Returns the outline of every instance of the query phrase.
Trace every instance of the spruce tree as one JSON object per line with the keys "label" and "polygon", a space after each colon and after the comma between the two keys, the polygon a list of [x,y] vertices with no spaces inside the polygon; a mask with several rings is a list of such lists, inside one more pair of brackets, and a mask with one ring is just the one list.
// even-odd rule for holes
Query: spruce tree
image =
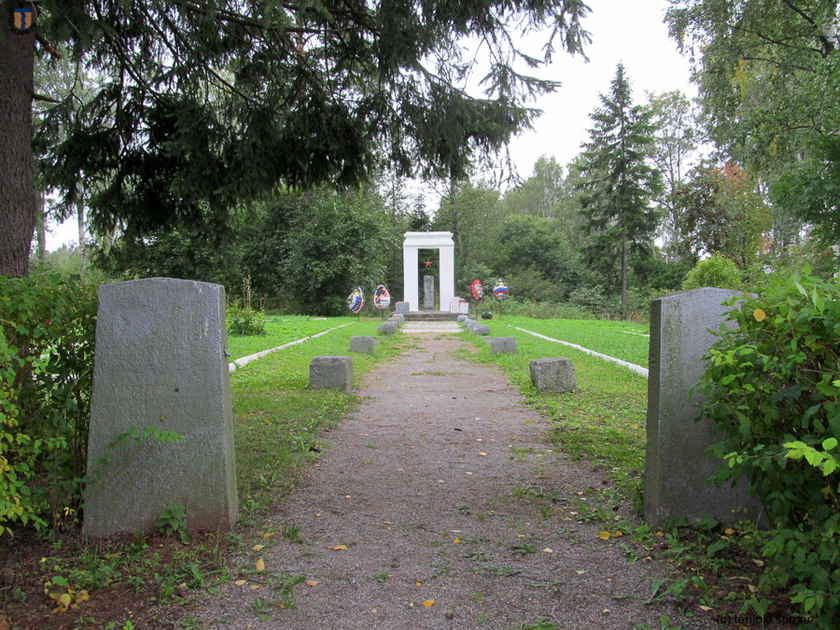
{"label": "spruce tree", "polygon": [[[0,25],[0,275],[24,274],[37,209],[31,182],[32,158],[29,148],[33,66],[66,47],[101,79],[99,90],[88,103],[59,102],[46,114],[35,142],[46,184],[60,189],[68,207],[85,191],[95,191],[89,201],[92,226],[102,233],[118,228],[135,239],[184,224],[223,232],[231,208],[282,187],[305,188],[325,183],[340,187],[358,185],[386,162],[400,175],[462,177],[472,161],[496,153],[517,132],[529,127],[537,111],[527,106],[530,97],[557,89],[559,82],[522,74],[519,67],[537,68],[550,62],[556,47],[575,54],[589,38],[579,21],[589,10],[582,0],[479,0],[469,3],[423,0],[43,0],[38,3],[38,23],[26,34],[17,31],[3,18]],[[539,59],[516,49],[514,34],[546,33],[548,40]],[[481,97],[466,91],[477,68],[487,69]],[[482,60],[462,46],[467,39],[479,43]],[[17,4],[0,0],[5,15]]]}
{"label": "spruce tree", "polygon": [[628,276],[628,254],[632,252],[643,256],[649,253],[653,237],[658,225],[658,214],[651,206],[651,201],[661,189],[661,175],[647,163],[646,151],[651,142],[654,128],[650,121],[651,115],[642,106],[633,104],[630,85],[623,64],[619,64],[608,95],[600,94],[601,106],[590,115],[594,125],[590,130],[590,141],[583,144],[580,166],[581,179],[577,187],[585,224],[582,229],[591,237],[584,251],[586,261],[603,273],[615,269],[614,261],[620,261],[621,310],[626,311]]}

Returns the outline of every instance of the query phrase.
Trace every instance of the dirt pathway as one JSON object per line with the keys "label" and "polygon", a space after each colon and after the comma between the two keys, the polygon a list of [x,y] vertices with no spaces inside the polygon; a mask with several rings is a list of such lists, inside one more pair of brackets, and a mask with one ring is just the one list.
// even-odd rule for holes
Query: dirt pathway
{"label": "dirt pathway", "polygon": [[[307,486],[292,496],[270,520],[269,528],[276,536],[247,542],[266,546],[240,559],[244,568],[252,571],[260,559],[266,569],[224,586],[221,595],[210,599],[194,617],[203,621],[201,628],[296,630],[427,629],[577,629],[659,628],[661,615],[677,616],[663,603],[646,604],[658,567],[646,561],[627,562],[619,539],[601,540],[598,531],[614,529],[602,522],[579,523],[610,487],[603,474],[568,459],[541,441],[546,425],[537,413],[523,405],[519,393],[495,367],[470,362],[465,354],[476,350],[454,336],[415,335],[416,343],[398,359],[381,364],[362,379],[363,404],[356,414],[326,436],[331,448],[312,469]],[[288,526],[299,532],[302,542],[292,542],[280,534]],[[306,578],[292,591],[288,584],[291,576]],[[695,620],[694,629],[715,627]]]}

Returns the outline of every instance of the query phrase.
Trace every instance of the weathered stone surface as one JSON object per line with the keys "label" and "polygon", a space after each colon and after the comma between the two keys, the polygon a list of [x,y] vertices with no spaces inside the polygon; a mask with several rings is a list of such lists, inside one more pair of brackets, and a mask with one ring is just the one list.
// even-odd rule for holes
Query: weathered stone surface
{"label": "weathered stone surface", "polygon": [[377,328],[377,332],[381,334],[390,335],[396,335],[399,329],[396,321],[388,320],[380,324]]}
{"label": "weathered stone surface", "polygon": [[353,364],[350,356],[319,356],[313,358],[310,364],[310,387],[314,389],[335,389],[349,391],[353,388]]}
{"label": "weathered stone surface", "polygon": [[488,325],[475,323],[471,328],[473,335],[480,335],[485,336],[490,334],[490,328]]}
{"label": "weathered stone surface", "polygon": [[[88,470],[94,480],[88,483],[85,514],[85,533],[98,537],[138,531],[153,532],[155,522],[170,504],[185,506],[189,528],[212,529],[230,527],[238,518],[232,416],[226,346],[224,287],[219,285],[167,278],[152,278],[100,286],[88,451]],[[180,441],[168,444],[150,437],[137,441],[128,437],[133,433],[141,437],[148,429],[183,435]],[[101,463],[110,457],[110,465]]]}
{"label": "weathered stone surface", "polygon": [[512,353],[516,353],[516,341],[515,337],[494,337],[490,339],[491,354]]}
{"label": "weathered stone surface", "polygon": [[410,306],[409,302],[401,301],[395,302],[395,312],[398,314],[402,314],[410,312]]}
{"label": "weathered stone surface", "polygon": [[458,323],[464,323],[468,318],[469,320],[469,315],[465,314],[459,314],[457,318]]}
{"label": "weathered stone surface", "polygon": [[403,323],[404,325],[405,318],[403,314],[398,314],[396,313],[391,315],[391,317],[389,317],[389,321],[394,321],[397,323],[398,327],[402,327]]}
{"label": "weathered stone surface", "polygon": [[350,348],[351,352],[373,354],[375,349],[376,341],[375,337],[371,336],[350,336]]}
{"label": "weathered stone surface", "polygon": [[744,508],[753,519],[760,513],[760,503],[749,495],[746,483],[718,488],[706,483],[720,463],[705,456],[705,449],[720,439],[711,420],[696,421],[702,402],[700,395],[689,397],[689,391],[701,378],[705,370],[702,358],[715,339],[708,331],[719,327],[727,310],[721,303],[741,293],[724,289],[704,288],[672,294],[655,300],[651,303],[646,459],[644,486],[644,516],[649,523],[660,524],[677,517],[697,520],[706,514],[712,514],[718,519],[731,521],[744,516]]}
{"label": "weathered stone surface", "polygon": [[430,275],[424,275],[424,294],[423,309],[430,311],[435,309],[435,277]]}
{"label": "weathered stone surface", "polygon": [[576,375],[573,363],[566,357],[555,357],[530,360],[529,373],[532,382],[539,392],[570,392],[576,389]]}

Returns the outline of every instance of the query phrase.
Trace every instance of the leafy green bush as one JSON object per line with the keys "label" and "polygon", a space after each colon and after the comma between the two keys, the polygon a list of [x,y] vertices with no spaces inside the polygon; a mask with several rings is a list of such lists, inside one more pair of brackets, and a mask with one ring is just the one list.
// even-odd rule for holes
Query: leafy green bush
{"label": "leafy green bush", "polygon": [[737,290],[742,289],[744,285],[741,271],[737,267],[734,262],[716,251],[710,258],[699,261],[689,273],[682,285],[683,290],[707,287],[713,287]]}
{"label": "leafy green bush", "polygon": [[35,274],[29,278],[17,279],[0,278],[0,426],[0,534],[9,531],[9,523],[31,523],[38,527],[57,526],[74,520],[81,502],[85,471],[96,308],[95,289],[76,280],[55,275]]}
{"label": "leafy green bush", "polygon": [[229,334],[236,336],[266,336],[266,325],[267,317],[263,312],[246,307],[242,307],[238,305],[232,305],[227,307],[226,316],[226,325]]}
{"label": "leafy green bush", "polygon": [[[808,276],[796,276],[772,283],[761,296],[739,300],[727,318],[738,327],[720,326],[719,339],[707,355],[707,370],[701,390],[705,396],[702,412],[716,423],[725,438],[710,451],[726,461],[714,478],[719,484],[746,475],[753,492],[762,498],[772,530],[762,551],[769,560],[761,585],[765,592],[775,588],[785,588],[813,621],[809,627],[830,628],[840,616],[840,472],[836,467],[840,432],[840,285]],[[753,607],[760,611],[762,603],[757,599]]]}

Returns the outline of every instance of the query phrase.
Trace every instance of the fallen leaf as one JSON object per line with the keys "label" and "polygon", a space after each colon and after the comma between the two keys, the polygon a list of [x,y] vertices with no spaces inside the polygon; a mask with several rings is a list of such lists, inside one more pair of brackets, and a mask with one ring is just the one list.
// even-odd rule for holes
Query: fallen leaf
{"label": "fallen leaf", "polygon": [[586,573],[586,571],[584,570],[578,570],[574,571],[579,575],[582,575]]}
{"label": "fallen leaf", "polygon": [[260,557],[255,564],[255,567],[257,572],[261,572],[265,570],[265,564],[264,560]]}
{"label": "fallen leaf", "polygon": [[265,546],[266,545],[259,544],[252,546],[252,550],[257,551],[258,551],[262,550]]}
{"label": "fallen leaf", "polygon": [[755,593],[757,589],[753,584],[748,584],[747,586],[748,588],[751,593]]}
{"label": "fallen leaf", "polygon": [[765,565],[764,561],[756,559],[753,559],[754,564],[757,566],[762,567]]}
{"label": "fallen leaf", "polygon": [[766,314],[762,309],[758,308],[757,310],[756,308],[753,314],[756,320],[757,321],[761,322],[762,321],[766,318]]}
{"label": "fallen leaf", "polygon": [[337,545],[333,547],[333,550],[338,551],[347,549],[347,546],[342,544],[343,545]]}
{"label": "fallen leaf", "polygon": [[599,534],[599,538],[603,540],[608,540],[611,536],[610,532],[606,531],[601,531]]}
{"label": "fallen leaf", "polygon": [[699,608],[704,611],[707,612],[712,611],[713,609],[712,607],[704,606],[705,605],[700,605]]}
{"label": "fallen leaf", "polygon": [[307,580],[306,583],[309,586],[315,586],[319,584],[319,582],[315,580]]}
{"label": "fallen leaf", "polygon": [[260,585],[250,585],[250,590],[254,591],[260,589]]}
{"label": "fallen leaf", "polygon": [[434,605],[435,601],[434,599],[429,599],[422,602],[422,605],[426,607],[430,607]]}
{"label": "fallen leaf", "polygon": [[483,452],[482,452],[477,453],[481,456],[487,456],[487,453]]}
{"label": "fallen leaf", "polygon": [[247,580],[238,580],[234,582],[235,585],[240,586],[245,585],[247,582]]}
{"label": "fallen leaf", "polygon": [[418,581],[415,582],[415,585],[419,587],[420,586],[422,585],[422,582],[418,580]]}
{"label": "fallen leaf", "polygon": [[544,548],[542,551],[545,553],[549,553],[549,554],[553,553],[553,549],[549,548]]}
{"label": "fallen leaf", "polygon": [[620,537],[624,535],[622,531],[620,530],[616,530],[616,531],[614,534],[615,537]]}
{"label": "fallen leaf", "polygon": [[611,610],[606,608],[601,612],[604,614],[610,614],[611,612]]}
{"label": "fallen leaf", "polygon": [[268,540],[268,539],[276,534],[275,532],[267,532],[263,534],[263,536],[264,540]]}
{"label": "fallen leaf", "polygon": [[371,613],[374,614],[378,613],[377,612],[377,609],[371,609]]}
{"label": "fallen leaf", "polygon": [[726,529],[725,527],[724,533],[727,535],[732,535],[736,533],[734,529],[727,527]]}

